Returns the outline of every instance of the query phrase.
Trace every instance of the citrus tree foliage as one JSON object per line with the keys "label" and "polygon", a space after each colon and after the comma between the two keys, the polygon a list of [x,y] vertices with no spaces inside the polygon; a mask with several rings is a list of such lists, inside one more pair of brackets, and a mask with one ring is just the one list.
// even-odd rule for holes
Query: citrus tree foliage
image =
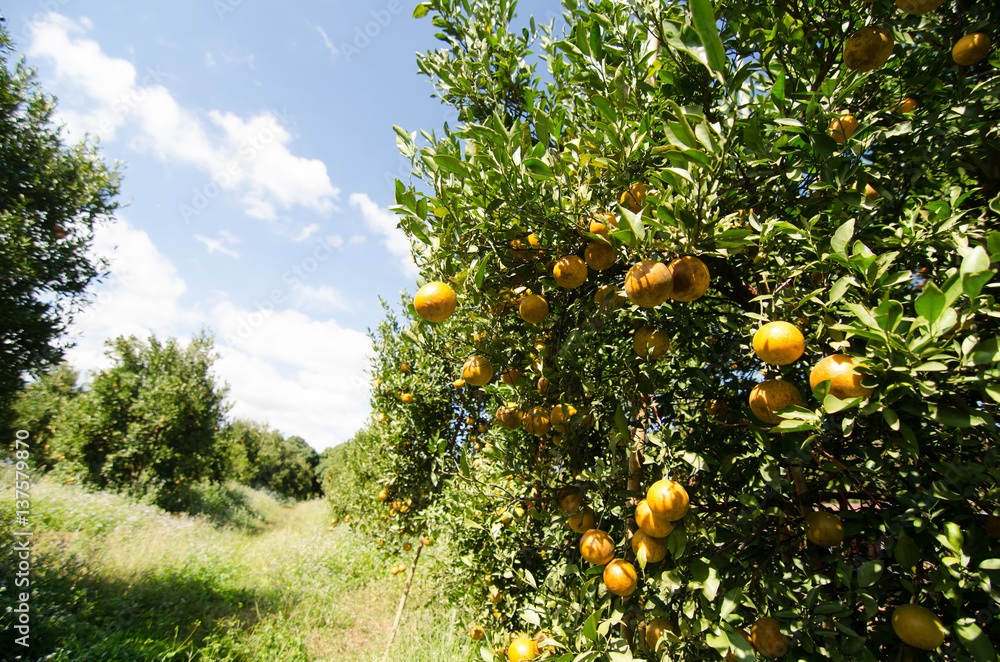
{"label": "citrus tree foliage", "polygon": [[14,428],[27,431],[34,443],[30,460],[37,467],[51,468],[61,457],[53,454],[53,449],[57,444],[56,439],[62,436],[73,426],[81,389],[77,386],[78,374],[69,364],[63,363],[39,376],[36,380],[24,387],[18,395],[14,407]]}
{"label": "citrus tree foliage", "polygon": [[52,120],[56,102],[40,90],[33,71],[23,61],[11,62],[12,48],[8,34],[0,27],[0,428],[5,429],[11,424],[11,407],[26,373],[36,374],[59,363],[65,345],[59,342],[64,329],[83,300],[85,289],[98,276],[99,264],[89,252],[95,226],[110,219],[116,205],[120,174],[103,163],[94,143],[88,140],[71,147],[64,144]]}
{"label": "citrus tree foliage", "polygon": [[88,483],[139,494],[151,493],[163,507],[178,508],[184,493],[190,486],[206,478],[221,479],[223,455],[218,445],[217,432],[227,407],[224,402],[227,386],[219,383],[211,369],[216,357],[211,337],[201,334],[183,346],[174,338],[163,342],[152,336],[145,342],[133,337],[121,337],[109,342],[107,353],[113,365],[95,376],[81,400],[76,424],[54,449],[68,462],[81,468]]}
{"label": "citrus tree foliage", "polygon": [[217,436],[223,459],[223,472],[226,477],[252,487],[268,489],[289,498],[304,499],[311,497],[320,490],[316,470],[319,463],[319,455],[300,437],[294,436],[286,438],[278,431],[265,424],[243,419],[237,419],[221,428]]}
{"label": "citrus tree foliage", "polygon": [[[762,3],[564,1],[564,24],[513,29],[514,1],[434,0],[418,4],[415,17],[431,16],[444,46],[417,59],[442,101],[458,109],[459,124],[417,134],[397,127],[398,144],[418,182],[395,185],[400,225],[413,240],[422,281],[447,281],[458,293],[458,310],[443,323],[427,323],[408,308],[408,326],[390,317],[376,335],[374,408],[379,447],[371,461],[381,475],[368,499],[384,499],[392,526],[436,530],[453,545],[455,594],[485,631],[482,659],[503,655],[513,632],[539,633],[544,654],[561,661],[738,659],[853,660],[916,659],[889,622],[896,607],[913,602],[937,614],[947,635],[929,659],[995,660],[1000,572],[997,477],[998,313],[994,264],[1000,252],[998,57],[993,53],[972,66],[955,64],[951,47],[969,32],[996,36],[1000,6],[949,0],[921,15],[903,12],[892,2],[786,1]],[[621,294],[627,271],[639,260],[669,261],[695,255],[709,268],[710,288],[697,300],[638,307]],[[599,567],[585,562],[557,499],[578,490],[616,546],[615,553],[638,567],[638,589],[624,598],[607,591]],[[692,507],[666,538],[667,557],[655,563],[632,551],[635,505],[655,481],[666,478],[685,486]],[[805,354],[787,366],[766,365],[750,347],[760,325],[779,319],[796,325],[805,336]],[[845,43],[865,26],[881,26],[895,43],[888,60],[866,72],[844,65]],[[555,283],[552,266],[564,255],[587,256],[591,243],[610,244],[616,261],[571,289]],[[803,395],[768,425],[751,413],[747,399],[755,384],[779,376]],[[829,381],[810,385],[811,366],[832,353],[855,357],[863,389],[856,395],[831,394]],[[844,539],[823,548],[805,536],[806,518],[816,510],[833,514],[843,525]],[[454,386],[469,356],[488,358],[496,374],[485,387]],[[669,351],[655,360],[634,352],[635,333],[648,326],[669,336]],[[524,427],[484,421],[500,407],[540,413]],[[549,314],[533,325],[517,313],[529,293],[545,297]],[[674,624],[653,653],[641,633],[656,616]],[[765,637],[753,624],[776,618],[780,633]],[[739,631],[752,633],[756,652]]]}

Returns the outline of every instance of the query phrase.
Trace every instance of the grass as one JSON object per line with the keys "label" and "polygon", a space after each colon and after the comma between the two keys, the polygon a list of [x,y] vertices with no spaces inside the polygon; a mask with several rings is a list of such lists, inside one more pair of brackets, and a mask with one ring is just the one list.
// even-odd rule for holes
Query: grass
{"label": "grass", "polygon": [[[10,525],[14,513],[13,472],[6,467],[0,470],[0,556],[0,659],[93,662],[190,660],[246,662],[297,662],[301,661],[374,662],[381,659],[405,580],[387,572],[400,559],[386,558],[374,544],[345,525],[329,528],[327,506],[320,500],[283,505],[272,496],[235,485],[207,489],[191,498],[196,515],[174,515],[118,494],[89,492],[78,486],[42,476],[31,491],[32,545],[31,649],[16,646],[9,626],[14,587]],[[435,589],[419,572],[389,660],[473,660],[473,652],[451,610],[435,602]],[[434,548],[425,549],[420,564],[433,563]]]}

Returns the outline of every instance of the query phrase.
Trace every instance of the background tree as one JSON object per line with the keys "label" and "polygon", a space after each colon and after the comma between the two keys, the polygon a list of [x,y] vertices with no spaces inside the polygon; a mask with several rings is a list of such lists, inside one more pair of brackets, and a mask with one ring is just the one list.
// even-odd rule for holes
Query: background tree
{"label": "background tree", "polygon": [[277,431],[272,429],[266,424],[244,419],[237,419],[220,430],[220,445],[224,450],[225,476],[252,487],[269,489],[288,498],[305,499],[319,494],[320,488],[316,468],[320,460],[319,455],[301,437],[293,436],[286,439]]}
{"label": "background tree", "polygon": [[26,430],[34,441],[36,447],[30,459],[36,466],[49,468],[62,457],[53,454],[52,449],[60,444],[55,440],[61,438],[72,428],[78,401],[83,389],[77,385],[78,374],[70,365],[63,363],[39,376],[35,381],[25,386],[18,396],[14,407],[16,428]]}
{"label": "background tree", "polygon": [[108,355],[113,361],[112,367],[96,375],[82,401],[80,423],[64,446],[55,449],[69,461],[83,467],[88,482],[100,487],[109,487],[139,494],[152,493],[160,505],[174,509],[181,508],[184,492],[192,485],[206,478],[221,479],[221,453],[216,435],[227,407],[224,402],[227,387],[218,382],[211,369],[216,356],[211,338],[202,333],[183,346],[174,338],[161,343],[154,335],[144,342],[134,337],[120,337],[109,343]]}
{"label": "background tree", "polygon": [[[961,50],[996,34],[1000,9],[991,3],[798,0],[778,3],[565,1],[563,32],[533,23],[512,31],[515,2],[434,0],[418,4],[415,16],[432,15],[444,47],[417,58],[441,99],[459,110],[460,126],[420,134],[397,127],[398,144],[420,182],[395,186],[400,225],[414,241],[422,281],[447,281],[458,293],[458,310],[446,321],[428,324],[407,308],[408,324],[391,320],[376,333],[374,480],[366,499],[387,502],[379,520],[398,530],[437,529],[455,555],[453,593],[485,629],[481,658],[503,656],[514,632],[540,632],[541,648],[560,661],[787,658],[801,660],[914,659],[926,647],[932,659],[995,660],[998,513],[996,261],[999,255],[997,56]],[[637,545],[636,505],[661,478],[686,491],[692,506],[659,541]],[[633,593],[606,575],[604,555],[581,555],[579,528],[590,525],[609,533],[614,555],[638,569]],[[802,356],[787,361],[754,351],[751,339],[769,321],[788,321],[803,332]],[[627,273],[645,259],[672,275],[661,301],[642,301]],[[492,364],[494,379],[457,397],[453,383],[472,354]],[[496,415],[481,437],[451,432],[447,420],[478,422],[486,411]],[[694,256],[708,268],[709,287],[702,297],[682,270]],[[830,355],[845,355],[848,389],[815,366]],[[558,270],[585,258],[584,283],[569,285]],[[761,383],[788,395],[781,400],[750,394]],[[654,652],[643,634],[665,631]]]}
{"label": "background tree", "polygon": [[12,47],[7,31],[0,29],[0,430],[7,430],[11,422],[11,406],[26,374],[36,374],[59,363],[64,347],[60,336],[83,301],[86,287],[98,277],[100,266],[89,252],[95,226],[112,218],[119,186],[119,168],[109,169],[101,160],[94,142],[86,140],[74,146],[65,146],[52,119],[56,102],[39,89],[33,71],[22,62],[11,63]]}

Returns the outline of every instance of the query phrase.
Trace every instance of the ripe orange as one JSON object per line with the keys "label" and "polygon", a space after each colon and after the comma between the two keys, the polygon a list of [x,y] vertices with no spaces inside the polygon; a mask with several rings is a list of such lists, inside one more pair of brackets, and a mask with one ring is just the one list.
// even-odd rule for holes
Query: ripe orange
{"label": "ripe orange", "polygon": [[508,658],[509,662],[521,662],[533,660],[539,653],[537,642],[522,635],[513,640],[508,649]]}
{"label": "ripe orange", "polygon": [[550,421],[552,429],[565,434],[569,431],[571,420],[578,412],[572,404],[564,404],[555,405],[550,412]]}
{"label": "ripe orange", "polygon": [[483,386],[490,382],[494,373],[493,367],[488,359],[481,355],[472,355],[466,362],[463,367],[462,376],[466,383],[476,386]]}
{"label": "ripe orange", "polygon": [[592,240],[585,248],[584,258],[588,267],[596,271],[606,270],[614,265],[617,259],[617,253],[613,246],[600,240]]}
{"label": "ripe orange", "polygon": [[518,382],[520,382],[522,375],[521,371],[515,367],[508,367],[502,371],[501,376],[503,382],[510,386],[517,386]]}
{"label": "ripe orange", "polygon": [[663,516],[655,515],[649,508],[647,500],[643,499],[636,507],[634,516],[637,524],[643,532],[654,538],[664,538],[674,529],[673,524]]}
{"label": "ripe orange", "polygon": [[618,220],[614,215],[606,212],[602,212],[598,216],[590,220],[589,229],[589,233],[600,235],[606,239],[609,237],[610,229],[618,229]]}
{"label": "ripe orange", "polygon": [[634,565],[627,561],[620,559],[614,559],[608,563],[603,572],[603,580],[608,589],[617,595],[624,597],[631,595],[635,590],[637,586],[637,573]]}
{"label": "ripe orange", "polygon": [[850,139],[852,135],[858,126],[858,121],[853,115],[847,114],[838,118],[834,118],[830,123],[828,133],[838,144],[843,144]]}
{"label": "ripe orange", "polygon": [[542,322],[548,314],[549,307],[547,302],[541,295],[531,294],[522,298],[519,308],[519,314],[527,323],[538,324]]}
{"label": "ripe orange", "polygon": [[581,538],[580,543],[580,550],[581,554],[585,560],[594,565],[604,565],[611,561],[614,557],[615,545],[610,536],[604,531],[597,529],[592,529],[585,532]]}
{"label": "ripe orange", "polygon": [[465,380],[463,379],[456,379],[453,383],[454,388],[459,389],[465,386]]}
{"label": "ripe orange", "polygon": [[896,4],[899,9],[908,14],[915,15],[923,15],[935,9],[942,4],[944,0],[896,0]]}
{"label": "ripe orange", "polygon": [[412,403],[413,399],[413,393],[403,393],[399,396],[402,403],[407,404]]}
{"label": "ripe orange", "polygon": [[515,429],[521,426],[522,422],[522,414],[512,402],[505,405],[500,405],[496,411],[495,417],[502,427],[506,429]]}
{"label": "ripe orange", "polygon": [[555,394],[555,389],[549,380],[545,376],[540,376],[536,384],[538,392],[544,395]]}
{"label": "ripe orange", "polygon": [[827,380],[831,381],[829,393],[841,399],[857,397],[867,397],[873,392],[873,388],[861,386],[864,375],[853,370],[861,364],[855,359],[843,354],[834,354],[821,359],[812,369],[810,373],[810,388],[815,389],[817,385]]}
{"label": "ripe orange", "polygon": [[585,282],[587,277],[587,264],[579,257],[575,255],[569,255],[561,257],[557,260],[553,268],[553,276],[559,286],[569,289],[577,288]]}
{"label": "ripe orange", "polygon": [[850,36],[845,43],[843,58],[844,64],[850,69],[865,72],[871,71],[881,66],[887,61],[893,50],[894,44],[894,39],[891,32],[879,26],[870,25],[862,28]]}
{"label": "ripe orange", "polygon": [[472,626],[469,631],[470,638],[476,641],[483,639],[485,633],[482,627],[477,624]]}
{"label": "ripe orange", "polygon": [[584,503],[582,490],[578,487],[574,486],[570,486],[560,489],[557,493],[557,503],[560,509],[570,514],[575,514],[580,510]]}
{"label": "ripe orange", "polygon": [[754,387],[750,393],[749,400],[750,409],[759,420],[771,424],[779,424],[783,418],[774,413],[778,410],[791,405],[802,405],[802,399],[800,394],[793,384],[782,379],[768,379]]}
{"label": "ripe orange", "polygon": [[894,112],[904,114],[912,112],[919,107],[919,102],[915,99],[911,97],[904,97],[893,109]]}
{"label": "ripe orange", "polygon": [[549,430],[551,426],[549,415],[549,410],[541,407],[533,407],[527,414],[522,416],[522,425],[526,431],[540,437],[545,435]]}
{"label": "ripe orange", "polygon": [[633,337],[633,350],[635,354],[641,358],[645,358],[656,360],[665,355],[670,348],[670,341],[669,337],[665,331],[648,326],[644,326],[636,330]]}
{"label": "ripe orange", "polygon": [[991,45],[991,41],[989,36],[983,33],[972,33],[964,36],[955,43],[952,50],[952,56],[954,61],[958,64],[964,66],[971,66],[983,60],[987,55]]}
{"label": "ripe orange", "polygon": [[457,298],[455,292],[447,283],[437,281],[425,284],[417,292],[414,299],[414,306],[417,313],[421,318],[430,322],[442,322],[452,315],[457,305]]}
{"label": "ripe orange", "polygon": [[577,533],[584,533],[589,530],[593,529],[596,525],[596,515],[593,509],[589,506],[584,506],[580,511],[568,518],[567,523],[572,530]]}
{"label": "ripe orange", "polygon": [[637,213],[641,210],[645,203],[646,193],[646,187],[644,183],[640,182],[635,182],[627,190],[623,192],[620,198],[620,203],[632,212]]}
{"label": "ripe orange", "polygon": [[607,312],[620,308],[625,303],[626,299],[616,287],[612,284],[606,284],[597,291],[594,296],[594,301],[602,311]]}
{"label": "ripe orange", "polygon": [[652,513],[671,522],[679,521],[687,512],[689,508],[689,497],[684,487],[679,483],[666,479],[662,479],[651,485],[647,492],[646,499],[649,508]]}
{"label": "ripe orange", "polygon": [[805,524],[806,536],[810,542],[821,547],[830,547],[840,544],[846,535],[840,518],[831,513],[823,511],[816,511],[808,514],[805,518]]}
{"label": "ripe orange", "polygon": [[780,624],[776,619],[769,617],[761,617],[752,625],[750,633],[750,641],[755,650],[766,657],[775,658],[786,655],[790,649],[791,643],[790,638],[780,632]]}
{"label": "ripe orange", "polygon": [[754,351],[758,357],[766,363],[777,365],[787,365],[797,360],[804,352],[805,347],[804,336],[796,326],[784,321],[775,321],[764,325],[754,333],[752,343]]}
{"label": "ripe orange", "polygon": [[625,292],[630,300],[641,307],[654,307],[666,301],[671,295],[673,288],[672,274],[669,268],[661,262],[650,260],[644,260],[633,264],[626,276],[624,286]]}
{"label": "ripe orange", "polygon": [[665,538],[658,538],[648,535],[641,527],[633,535],[631,542],[631,546],[634,553],[638,556],[640,549],[645,549],[647,563],[656,563],[663,560],[666,556],[668,549]]}
{"label": "ripe orange", "polygon": [[646,642],[650,650],[656,652],[659,646],[661,636],[665,632],[676,633],[677,629],[675,624],[665,617],[657,617],[650,621],[646,626],[645,636]]}
{"label": "ripe orange", "polygon": [[943,642],[946,634],[943,623],[934,612],[920,605],[912,604],[905,604],[896,608],[891,617],[891,621],[893,629],[899,638],[908,645],[924,650],[932,650],[940,646]]}
{"label": "ripe orange", "polygon": [[700,298],[708,288],[710,283],[710,274],[706,265],[698,258],[694,256],[684,256],[674,260],[668,265],[672,278],[672,290],[670,297],[676,301],[689,302]]}

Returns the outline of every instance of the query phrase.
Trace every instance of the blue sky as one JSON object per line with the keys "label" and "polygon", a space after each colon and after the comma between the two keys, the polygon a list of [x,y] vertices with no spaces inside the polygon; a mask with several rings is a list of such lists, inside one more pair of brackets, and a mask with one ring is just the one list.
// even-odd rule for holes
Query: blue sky
{"label": "blue sky", "polygon": [[[414,3],[394,0],[272,2],[248,0],[175,1],[43,0],[8,4],[2,10],[17,53],[35,67],[44,91],[57,97],[57,113],[69,143],[88,135],[98,139],[105,160],[123,162],[122,210],[96,237],[95,251],[110,262],[110,277],[93,291],[93,303],[72,326],[70,360],[81,371],[107,366],[103,342],[119,335],[189,338],[203,327],[214,334],[220,357],[215,370],[230,385],[231,416],[266,421],[286,435],[300,435],[319,451],[349,438],[369,416],[368,329],[376,327],[383,314],[378,297],[397,303],[401,290],[416,291],[416,271],[391,211],[394,178],[407,178],[408,163],[397,154],[393,123],[412,131],[456,124],[456,114],[433,99],[430,80],[417,74],[415,53],[438,47],[430,19],[411,19]],[[549,21],[560,9],[556,1],[520,4],[520,13]]]}

